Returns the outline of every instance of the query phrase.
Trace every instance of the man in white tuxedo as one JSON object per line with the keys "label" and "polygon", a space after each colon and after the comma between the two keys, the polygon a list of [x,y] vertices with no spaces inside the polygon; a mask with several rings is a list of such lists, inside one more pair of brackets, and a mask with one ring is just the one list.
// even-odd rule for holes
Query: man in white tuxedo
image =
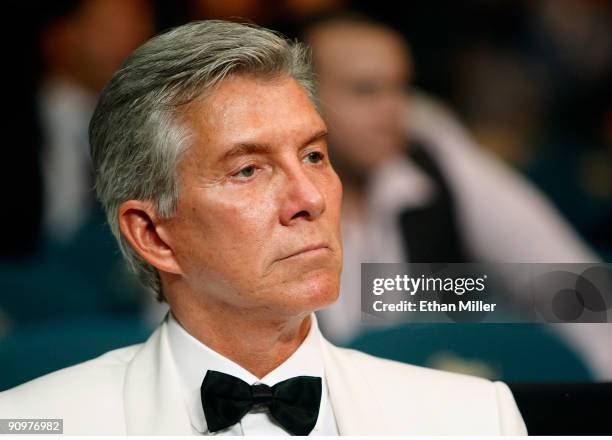
{"label": "man in white tuxedo", "polygon": [[96,190],[124,256],[141,280],[169,305],[170,313],[146,343],[113,351],[87,362],[55,372],[0,394],[1,418],[62,418],[65,434],[279,435],[475,435],[526,434],[525,426],[507,385],[498,382],[410,366],[335,347],[321,337],[313,312],[336,301],[343,256],[339,227],[342,186],[329,161],[326,142],[327,129],[316,108],[315,84],[305,48],[262,28],[221,21],[203,21],[182,26],[153,39],[134,52],[104,90],[89,129],[96,176]]}

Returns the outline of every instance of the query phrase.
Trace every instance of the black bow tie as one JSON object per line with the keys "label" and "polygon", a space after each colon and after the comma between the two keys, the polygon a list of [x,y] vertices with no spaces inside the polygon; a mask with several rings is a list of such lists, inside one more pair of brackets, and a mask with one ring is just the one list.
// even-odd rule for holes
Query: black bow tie
{"label": "black bow tie", "polygon": [[264,384],[251,385],[233,376],[209,369],[204,379],[201,388],[201,398],[205,416],[209,431],[214,432],[227,428],[237,423],[255,406],[263,406],[268,407],[271,415],[280,425],[293,435],[308,435],[314,427],[317,421],[321,398],[322,389],[320,377],[301,376],[283,381],[271,387]]}

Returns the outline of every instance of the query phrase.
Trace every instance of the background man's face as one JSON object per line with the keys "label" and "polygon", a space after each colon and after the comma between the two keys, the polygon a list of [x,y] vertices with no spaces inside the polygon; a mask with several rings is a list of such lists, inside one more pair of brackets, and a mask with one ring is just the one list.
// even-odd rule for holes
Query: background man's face
{"label": "background man's face", "polygon": [[312,311],[330,304],[337,298],[342,257],[339,223],[342,191],[341,184],[328,159],[326,139],[326,126],[301,86],[289,77],[267,81],[245,76],[233,76],[223,81],[206,99],[191,104],[185,113],[186,121],[196,134],[179,167],[180,197],[176,214],[168,223],[170,241],[186,281],[202,300],[239,308],[257,308],[290,314]]}
{"label": "background man's face", "polygon": [[389,159],[403,149],[406,135],[401,123],[406,104],[406,93],[410,68],[406,47],[397,35],[385,29],[351,24],[323,25],[312,30],[310,39],[320,79],[320,95],[324,116],[329,129],[334,163],[344,171],[354,174],[365,174],[373,167]]}
{"label": "background man's face", "polygon": [[96,92],[101,90],[131,53],[154,34],[154,15],[151,3],[147,0],[88,0],[83,2],[77,10],[69,16],[55,21],[42,36],[42,43],[47,65],[48,73],[54,75],[70,75],[71,79]]}

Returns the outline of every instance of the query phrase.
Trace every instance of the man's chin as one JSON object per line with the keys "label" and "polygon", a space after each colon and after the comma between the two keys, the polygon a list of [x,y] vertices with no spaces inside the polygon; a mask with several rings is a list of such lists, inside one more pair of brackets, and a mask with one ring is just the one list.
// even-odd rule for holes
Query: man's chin
{"label": "man's chin", "polygon": [[286,286],[288,287],[283,296],[286,309],[290,309],[295,314],[313,312],[327,307],[335,303],[339,295],[339,277],[325,273],[311,273],[306,279],[296,280]]}
{"label": "man's chin", "polygon": [[303,296],[308,299],[311,311],[319,310],[330,306],[337,301],[339,294],[339,282],[337,277],[320,275],[311,282],[308,291],[303,293]]}

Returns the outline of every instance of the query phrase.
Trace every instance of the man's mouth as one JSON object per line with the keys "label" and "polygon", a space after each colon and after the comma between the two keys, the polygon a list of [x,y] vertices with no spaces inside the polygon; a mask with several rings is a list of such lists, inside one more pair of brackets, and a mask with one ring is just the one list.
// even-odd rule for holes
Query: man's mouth
{"label": "man's mouth", "polygon": [[318,244],[309,245],[301,248],[282,258],[279,260],[283,260],[298,256],[330,251],[330,249],[327,243],[316,243]]}

